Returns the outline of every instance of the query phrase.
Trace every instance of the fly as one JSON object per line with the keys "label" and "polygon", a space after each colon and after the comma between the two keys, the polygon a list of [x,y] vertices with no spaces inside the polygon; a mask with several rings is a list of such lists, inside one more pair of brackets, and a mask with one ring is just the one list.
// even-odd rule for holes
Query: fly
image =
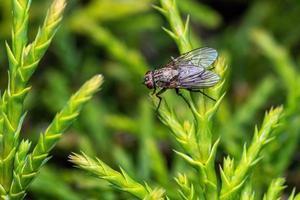
{"label": "fly", "polygon": [[[179,89],[185,89],[192,92],[199,92],[212,99],[200,90],[211,87],[215,85],[219,82],[220,78],[217,74],[209,70],[208,68],[216,59],[218,55],[217,51],[212,48],[205,47],[203,48],[198,48],[184,54],[176,58],[172,58],[172,60],[161,68],[159,69],[149,71],[145,74],[143,83],[150,89],[154,89],[153,94],[155,94],[159,99],[157,110],[160,106],[162,99],[160,95],[168,89],[175,89],[177,94],[182,95],[179,93]],[[156,92],[156,88],[160,88],[158,92]]]}

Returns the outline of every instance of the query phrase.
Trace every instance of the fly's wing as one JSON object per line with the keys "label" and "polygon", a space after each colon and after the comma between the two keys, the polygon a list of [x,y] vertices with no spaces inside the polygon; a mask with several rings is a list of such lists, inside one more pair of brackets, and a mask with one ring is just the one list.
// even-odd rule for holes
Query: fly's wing
{"label": "fly's wing", "polygon": [[212,48],[204,47],[205,48],[201,48],[195,49],[182,55],[175,59],[171,59],[173,60],[166,65],[166,66],[170,67],[177,68],[180,66],[186,65],[189,66],[195,66],[199,67],[206,68],[212,64],[216,59],[218,55],[217,51],[216,50]]}
{"label": "fly's wing", "polygon": [[202,67],[198,67],[190,65],[188,66],[183,66],[179,68],[178,83],[179,81],[178,88],[193,89],[198,89],[207,88],[213,86],[219,82],[220,78],[217,74]]}

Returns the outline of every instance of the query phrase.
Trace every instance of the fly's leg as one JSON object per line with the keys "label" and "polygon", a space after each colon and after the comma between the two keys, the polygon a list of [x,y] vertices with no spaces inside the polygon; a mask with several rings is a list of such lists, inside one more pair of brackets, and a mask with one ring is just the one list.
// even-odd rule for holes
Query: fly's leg
{"label": "fly's leg", "polygon": [[214,101],[217,101],[215,99],[211,97],[204,93],[205,92],[199,89],[187,89],[188,91],[193,92],[198,92],[202,94],[210,99]]}
{"label": "fly's leg", "polygon": [[184,96],[181,92],[180,94],[179,88],[175,88],[176,94],[183,98],[184,100],[187,104],[187,105],[191,106],[190,105],[188,101]]}
{"label": "fly's leg", "polygon": [[162,88],[161,90],[156,93],[156,96],[159,100],[158,107],[157,105],[156,112],[157,112],[161,104],[162,98],[160,95],[166,91],[166,88]]}
{"label": "fly's leg", "polygon": [[153,96],[156,92],[156,87],[154,87],[154,89],[152,93]]}

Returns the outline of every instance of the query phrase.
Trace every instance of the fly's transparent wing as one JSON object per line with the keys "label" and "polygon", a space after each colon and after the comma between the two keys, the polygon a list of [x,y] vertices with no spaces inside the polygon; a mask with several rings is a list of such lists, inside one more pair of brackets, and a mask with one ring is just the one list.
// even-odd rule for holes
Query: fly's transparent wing
{"label": "fly's transparent wing", "polygon": [[220,78],[217,74],[202,67],[192,66],[191,65],[184,67],[180,67],[179,72],[178,80],[179,84],[178,83],[179,88],[192,89],[198,89],[207,88],[213,86],[219,82]]}
{"label": "fly's transparent wing", "polygon": [[204,47],[205,48],[201,48],[195,49],[180,56],[173,60],[166,65],[169,67],[178,68],[178,67],[186,65],[189,66],[196,66],[204,68],[206,68],[212,64],[216,59],[218,55],[217,51],[216,50],[212,48]]}

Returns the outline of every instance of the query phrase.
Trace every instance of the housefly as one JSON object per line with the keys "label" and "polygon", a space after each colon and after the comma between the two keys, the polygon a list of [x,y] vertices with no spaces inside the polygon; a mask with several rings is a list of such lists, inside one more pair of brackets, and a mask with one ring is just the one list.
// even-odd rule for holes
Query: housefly
{"label": "housefly", "polygon": [[[157,111],[160,105],[162,99],[160,95],[168,89],[175,89],[177,94],[182,95],[179,93],[179,89],[185,89],[192,92],[199,92],[212,99],[200,90],[216,85],[221,78],[215,73],[209,70],[208,68],[216,59],[218,55],[217,51],[212,48],[205,47],[203,48],[198,48],[191,51],[183,54],[176,58],[172,58],[170,62],[163,66],[162,68],[146,72],[143,83],[145,85],[150,89],[154,89],[153,93],[159,98],[159,101]],[[159,91],[155,92],[158,87]]]}

